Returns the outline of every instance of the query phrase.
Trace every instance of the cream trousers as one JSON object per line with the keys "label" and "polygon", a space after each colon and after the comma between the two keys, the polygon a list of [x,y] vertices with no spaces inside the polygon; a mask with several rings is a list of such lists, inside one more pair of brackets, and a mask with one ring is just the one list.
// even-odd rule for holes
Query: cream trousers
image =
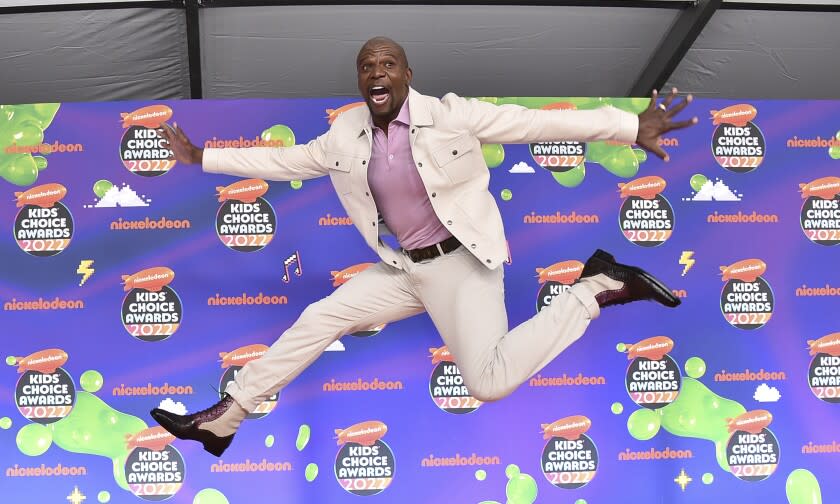
{"label": "cream trousers", "polygon": [[555,297],[551,305],[509,332],[504,299],[504,265],[489,271],[463,247],[448,254],[418,264],[401,254],[404,270],[380,262],[368,268],[337,289],[329,296],[308,306],[293,325],[281,335],[263,356],[247,363],[225,390],[246,410],[252,411],[263,401],[281,390],[322,354],[329,345],[344,335],[427,312],[452,355],[472,396],[483,402],[496,400],[506,396],[550,362],[584,333],[590,321],[599,315],[599,307],[592,291],[585,281],[574,285],[569,291]]}

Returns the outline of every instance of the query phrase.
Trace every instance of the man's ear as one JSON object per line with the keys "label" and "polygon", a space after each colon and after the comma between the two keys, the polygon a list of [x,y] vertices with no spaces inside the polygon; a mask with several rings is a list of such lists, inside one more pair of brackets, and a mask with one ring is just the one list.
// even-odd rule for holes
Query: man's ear
{"label": "man's ear", "polygon": [[413,73],[411,68],[409,67],[406,72],[407,78],[407,82],[410,86],[412,79]]}

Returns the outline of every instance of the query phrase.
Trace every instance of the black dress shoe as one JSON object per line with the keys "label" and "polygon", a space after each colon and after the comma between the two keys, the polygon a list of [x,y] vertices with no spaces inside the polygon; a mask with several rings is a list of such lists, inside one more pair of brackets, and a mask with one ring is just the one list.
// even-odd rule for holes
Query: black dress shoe
{"label": "black dress shoe", "polygon": [[202,425],[218,419],[232,408],[238,407],[232,396],[225,394],[219,402],[207,409],[190,415],[180,415],[158,408],[151,410],[150,414],[162,427],[179,439],[200,441],[205,450],[219,458],[231,443],[235,434],[221,437],[208,430],[198,428]]}
{"label": "black dress shoe", "polygon": [[615,290],[604,290],[594,295],[600,307],[604,307],[636,301],[649,300],[658,302],[668,307],[675,307],[681,304],[680,300],[661,282],[640,268],[617,263],[612,255],[599,249],[587,260],[581,275],[581,279],[601,274],[624,285],[620,288]]}

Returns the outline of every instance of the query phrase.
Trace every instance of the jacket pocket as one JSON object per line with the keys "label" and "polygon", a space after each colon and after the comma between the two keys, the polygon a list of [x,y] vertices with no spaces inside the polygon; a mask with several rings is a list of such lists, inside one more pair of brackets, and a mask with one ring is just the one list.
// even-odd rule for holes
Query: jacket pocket
{"label": "jacket pocket", "polygon": [[328,152],[326,156],[326,161],[330,177],[336,192],[340,195],[349,194],[353,192],[352,176],[354,171],[353,166],[361,162],[359,159],[343,154]]}
{"label": "jacket pocket", "polygon": [[436,163],[447,175],[453,183],[457,183],[465,181],[474,176],[476,172],[475,160],[473,155],[467,155],[471,154],[476,142],[472,136],[468,134],[463,134],[450,142],[445,146],[434,151],[432,155]]}

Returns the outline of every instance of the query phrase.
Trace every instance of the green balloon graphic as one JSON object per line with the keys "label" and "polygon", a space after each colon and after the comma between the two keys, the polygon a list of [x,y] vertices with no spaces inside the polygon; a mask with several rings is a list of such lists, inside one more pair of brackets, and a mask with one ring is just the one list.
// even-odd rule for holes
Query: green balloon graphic
{"label": "green balloon graphic", "polygon": [[10,417],[3,417],[1,418],[0,419],[0,429],[7,430],[12,426],[12,421]]}
{"label": "green balloon graphic", "polygon": [[633,152],[639,162],[640,163],[645,162],[647,158],[647,153],[645,150],[639,149],[633,149]]}
{"label": "green balloon graphic", "polygon": [[709,473],[704,473],[702,476],[702,482],[707,485],[711,484],[714,480],[714,478],[713,474]]}
{"label": "green balloon graphic", "polygon": [[617,415],[622,413],[624,408],[623,409],[623,405],[619,402],[614,402],[611,406],[611,412]]}
{"label": "green balloon graphic", "polygon": [[274,444],[275,440],[274,436],[270,434],[266,436],[265,441],[265,446],[271,448]]}
{"label": "green balloon graphic", "polygon": [[815,476],[809,471],[805,469],[796,469],[789,474],[786,482],[785,489],[787,498],[790,504],[822,504],[821,492],[819,484]]}
{"label": "green balloon graphic", "polygon": [[694,191],[700,191],[701,187],[708,181],[707,177],[701,174],[694,174],[690,180],[690,185]]}
{"label": "green balloon graphic", "polygon": [[199,491],[195,496],[193,500],[193,504],[229,504],[227,497],[223,493],[216,489],[210,488],[206,488]]}
{"label": "green balloon graphic", "polygon": [[478,469],[480,470],[476,470],[475,475],[476,480],[480,481],[484,481],[486,478],[486,471],[482,469]]}
{"label": "green balloon graphic", "polygon": [[565,172],[552,172],[552,176],[557,182],[565,187],[569,187],[569,188],[578,186],[584,180],[585,174],[585,164],[583,161],[581,164]]}
{"label": "green balloon graphic", "polygon": [[498,144],[486,144],[481,146],[483,156],[488,168],[495,168],[503,163],[505,155],[504,148]]}
{"label": "green balloon graphic", "polygon": [[60,103],[41,103],[32,105],[29,111],[33,116],[37,118],[41,127],[45,129],[50,125],[56,114],[60,106]]}
{"label": "green balloon graphic", "polygon": [[92,370],[83,371],[79,381],[82,388],[84,390],[91,393],[99,391],[103,384],[103,376],[98,371]]}
{"label": "green balloon graphic", "polygon": [[317,464],[313,463],[308,463],[305,469],[305,477],[308,483],[314,481],[317,477],[319,470]]}
{"label": "green balloon graphic", "polygon": [[614,148],[611,154],[600,160],[600,164],[611,173],[617,176],[625,178],[629,178],[633,176],[638,172],[639,166],[639,161],[630,146],[626,145],[621,145],[617,146],[609,146]]}
{"label": "green balloon graphic", "polygon": [[45,157],[41,156],[33,156],[33,160],[35,161],[37,169],[40,170],[38,171],[43,170],[47,167],[48,163],[47,159]]}
{"label": "green balloon graphic", "polygon": [[294,181],[290,181],[290,185],[292,188],[293,189],[297,190],[301,188],[303,184],[303,182],[299,180],[292,180]]}
{"label": "green balloon graphic", "polygon": [[113,183],[104,179],[96,181],[93,187],[93,191],[97,197],[102,198],[107,192],[107,191],[113,187]]}
{"label": "green balloon graphic", "polygon": [[103,503],[108,503],[110,500],[111,496],[109,492],[107,491],[100,491],[97,496],[97,498],[98,502]]}
{"label": "green balloon graphic", "polygon": [[828,152],[830,157],[833,159],[840,159],[840,146],[833,146],[831,147],[830,147]]}
{"label": "green balloon graphic", "polygon": [[658,433],[661,424],[660,417],[655,411],[646,408],[642,408],[633,412],[629,417],[627,421],[627,425],[628,431],[633,438],[640,440],[647,440],[652,438]]}
{"label": "green balloon graphic", "polygon": [[24,426],[17,432],[16,441],[19,450],[23,453],[30,456],[37,456],[45,453],[52,443],[52,434],[48,427],[44,425],[36,423],[32,423]]}
{"label": "green balloon graphic", "polygon": [[520,474],[520,469],[517,465],[513,464],[509,464],[506,468],[505,470],[505,474],[509,479],[514,477],[519,474]]}
{"label": "green balloon graphic", "polygon": [[697,379],[701,378],[705,374],[706,368],[706,364],[704,360],[698,357],[690,357],[685,363],[684,367],[687,375],[690,377]]}
{"label": "green balloon graphic", "polygon": [[509,480],[506,486],[506,496],[510,504],[531,504],[536,500],[537,494],[537,485],[535,480],[528,474],[520,473]]}
{"label": "green balloon graphic", "polygon": [[619,352],[624,353],[626,350],[626,344],[622,343],[618,343],[616,346],[616,350]]}
{"label": "green balloon graphic", "polygon": [[261,138],[266,141],[281,141],[284,147],[295,146],[295,136],[292,130],[288,127],[282,124],[278,124],[270,127],[262,132]]}
{"label": "green balloon graphic", "polygon": [[30,154],[19,154],[14,157],[9,165],[7,165],[5,170],[0,172],[5,179],[13,184],[21,186],[25,186],[33,184],[37,179],[38,173],[38,169],[35,161]]}
{"label": "green balloon graphic", "polygon": [[502,200],[507,201],[511,200],[512,198],[512,192],[508,189],[503,189],[501,192],[501,196]]}
{"label": "green balloon graphic", "polygon": [[7,356],[5,360],[5,361],[7,365],[11,366],[15,365],[16,361],[16,357],[12,356]]}
{"label": "green balloon graphic", "polygon": [[584,499],[577,499],[574,504],[587,504],[587,501]]}

